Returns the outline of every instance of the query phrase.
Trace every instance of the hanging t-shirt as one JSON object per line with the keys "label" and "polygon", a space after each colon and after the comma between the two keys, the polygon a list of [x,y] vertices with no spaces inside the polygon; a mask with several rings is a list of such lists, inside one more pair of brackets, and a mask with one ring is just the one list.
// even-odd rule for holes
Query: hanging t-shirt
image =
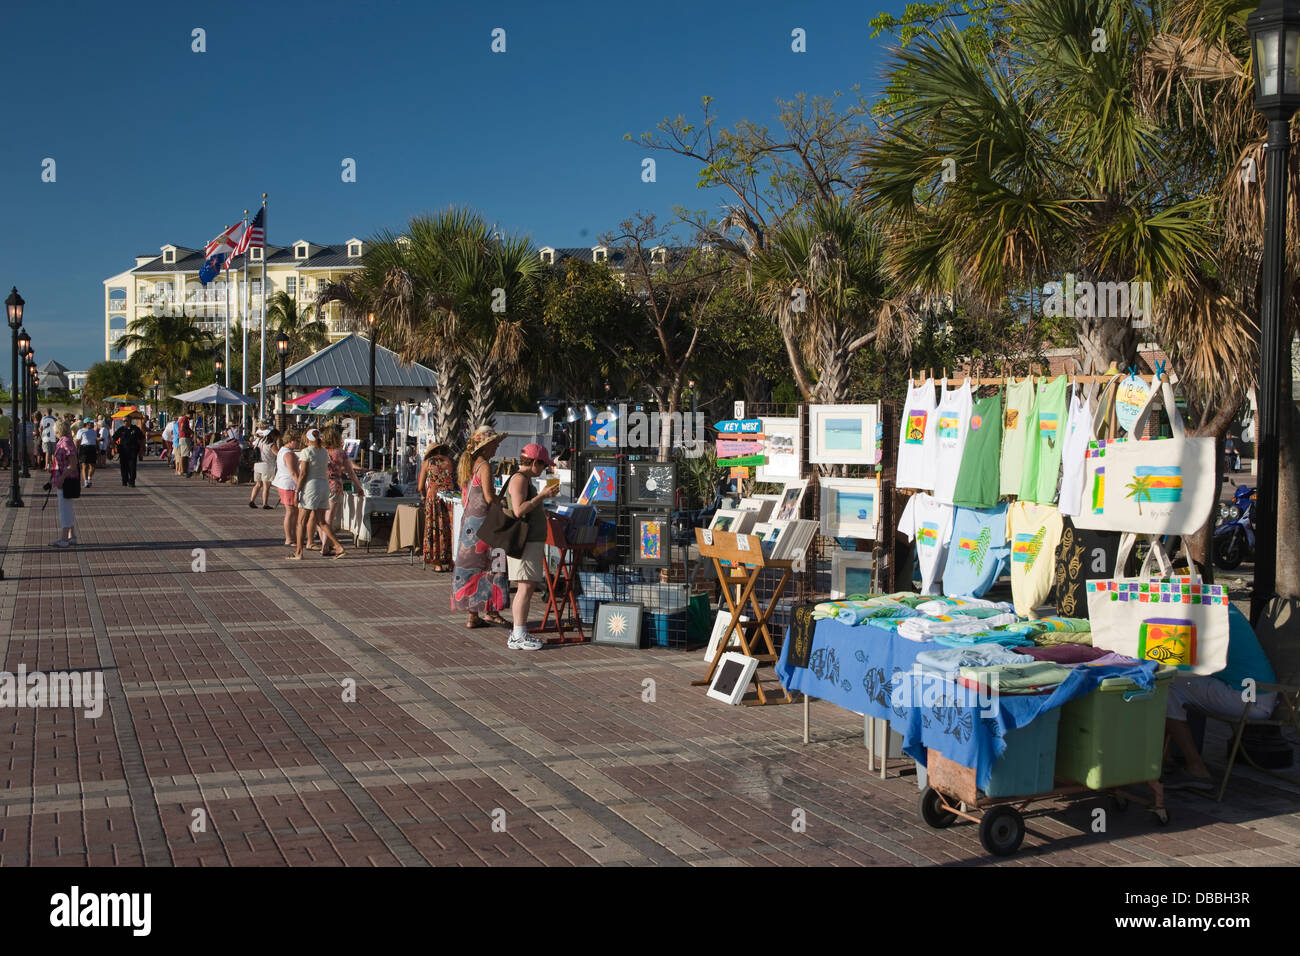
{"label": "hanging t-shirt", "polygon": [[1007,531],[1011,544],[1011,574],[1013,601],[1016,613],[1023,617],[1033,617],[1037,608],[1043,604],[1050,593],[1055,569],[1054,555],[1062,533],[1062,518],[1056,507],[1019,501],[1009,505]]}
{"label": "hanging t-shirt", "polygon": [[1120,539],[1119,532],[1075,528],[1071,519],[1066,516],[1056,557],[1054,602],[1060,615],[1065,617],[1088,618],[1088,604],[1086,594],[1086,581],[1117,577],[1116,561]]}
{"label": "hanging t-shirt", "polygon": [[1010,554],[1007,538],[1007,504],[991,509],[977,509],[958,507],[955,511],[948,558],[945,565],[943,580],[943,594],[952,597],[982,597],[1006,570]]}
{"label": "hanging t-shirt", "polygon": [[958,506],[987,509],[997,505],[999,494],[999,477],[998,466],[1001,447],[1002,413],[1000,395],[995,395],[975,402],[970,418],[958,476],[953,495],[953,503]]}
{"label": "hanging t-shirt", "polygon": [[1020,500],[1048,504],[1055,503],[1065,427],[1067,377],[1061,376],[1055,380],[1043,384],[1039,387],[1026,432],[1025,460],[1019,495]]}
{"label": "hanging t-shirt", "polygon": [[923,493],[919,493],[911,497],[900,518],[898,530],[915,543],[918,563],[922,578],[921,594],[939,594],[937,583],[943,572],[953,521],[953,506],[938,502],[933,496]]}
{"label": "hanging t-shirt", "polygon": [[1093,410],[1087,396],[1078,395],[1071,398],[1062,454],[1062,473],[1059,500],[1059,509],[1063,515],[1072,516],[1081,513],[1085,473],[1085,460],[1088,444],[1095,436],[1093,429]]}
{"label": "hanging t-shirt", "polygon": [[1003,442],[1001,454],[999,493],[1003,495],[1019,495],[1021,479],[1024,464],[1026,427],[1034,398],[1034,381],[1030,378],[1024,378],[1019,383],[1009,378],[1006,393],[1006,400],[1003,421]]}
{"label": "hanging t-shirt", "polygon": [[935,478],[933,466],[936,437],[936,404],[934,382],[930,379],[918,387],[910,382],[900,429],[896,479],[896,487],[911,488],[933,491]]}
{"label": "hanging t-shirt", "polygon": [[954,491],[960,469],[962,454],[967,437],[972,407],[972,389],[968,379],[961,387],[951,390],[947,390],[945,378],[937,409],[936,450],[934,459],[935,485],[934,497],[943,504],[952,504]]}

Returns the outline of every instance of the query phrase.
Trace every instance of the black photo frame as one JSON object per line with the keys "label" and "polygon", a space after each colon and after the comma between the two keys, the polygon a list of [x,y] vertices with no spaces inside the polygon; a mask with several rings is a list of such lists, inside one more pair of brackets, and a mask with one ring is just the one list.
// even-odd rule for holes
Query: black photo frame
{"label": "black photo frame", "polygon": [[627,464],[625,500],[631,505],[661,508],[670,510],[674,507],[677,482],[677,467],[675,462],[635,461]]}
{"label": "black photo frame", "polygon": [[601,602],[598,607],[592,632],[592,643],[638,649],[642,648],[642,631],[643,607],[642,603],[624,602]]}
{"label": "black photo frame", "polygon": [[[667,567],[671,565],[672,536],[669,512],[653,512],[651,513],[634,513],[631,517],[631,531],[630,540],[631,562],[634,566]],[[646,546],[649,538],[643,538],[643,527],[649,523],[657,524],[658,549],[653,556],[647,553]]]}
{"label": "black photo frame", "polygon": [[618,458],[611,457],[590,457],[585,459],[580,473],[574,475],[573,493],[576,501],[586,489],[594,470],[599,467],[613,470],[615,487],[612,498],[600,497],[593,497],[585,503],[597,506],[597,508],[613,508],[624,501],[623,485],[625,477]]}

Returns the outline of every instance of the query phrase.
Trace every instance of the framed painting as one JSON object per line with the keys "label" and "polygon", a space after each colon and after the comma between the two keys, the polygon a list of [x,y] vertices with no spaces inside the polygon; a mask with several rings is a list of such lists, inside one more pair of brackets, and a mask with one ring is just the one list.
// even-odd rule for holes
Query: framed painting
{"label": "framed painting", "polygon": [[710,697],[734,706],[740,704],[747,690],[758,664],[756,659],[739,653],[727,651],[722,657],[707,694]]}
{"label": "framed painting", "polygon": [[586,451],[608,451],[618,447],[618,425],[616,413],[608,410],[600,410],[592,419],[578,422],[581,450]]}
{"label": "framed painting", "polygon": [[587,476],[578,499],[578,504],[615,504],[618,500],[618,460],[612,459],[593,459],[589,462]]}
{"label": "framed painting", "polygon": [[[706,649],[704,658],[706,662],[711,663],[716,655],[720,641],[730,625],[732,618],[730,612],[719,610],[714,621],[709,643]],[[733,633],[728,644],[728,648],[741,648],[739,637]],[[742,625],[745,619],[742,614]]]}
{"label": "framed painting", "polygon": [[677,480],[675,463],[635,461],[627,464],[627,481],[626,502],[632,505],[650,506],[671,509],[674,505]]}
{"label": "framed painting", "polygon": [[755,512],[738,509],[717,509],[709,525],[710,530],[744,534],[748,533],[755,522]]}
{"label": "framed painting", "polygon": [[880,484],[877,478],[859,479],[823,478],[821,482],[821,517],[823,533],[830,537],[865,538],[876,538],[879,518]]}
{"label": "framed painting", "polygon": [[819,464],[877,464],[881,458],[878,404],[857,404],[853,405],[808,405],[809,423],[809,462]]}
{"label": "framed painting", "polygon": [[872,593],[874,564],[873,553],[835,550],[832,556],[831,600],[843,599],[849,595]]}
{"label": "framed painting", "polygon": [[598,606],[592,639],[592,643],[633,648],[641,648],[641,629],[643,606],[638,603],[616,602],[603,602]]}
{"label": "framed painting", "polygon": [[756,481],[777,483],[799,477],[801,473],[802,441],[799,418],[762,418],[766,464],[757,466]]}
{"label": "framed painting", "polygon": [[807,479],[794,479],[786,482],[780,501],[771,516],[771,521],[786,521],[800,518],[802,502],[807,485]]}
{"label": "framed painting", "polygon": [[668,567],[670,562],[672,540],[668,512],[662,513],[641,513],[632,515],[632,564],[637,566]]}

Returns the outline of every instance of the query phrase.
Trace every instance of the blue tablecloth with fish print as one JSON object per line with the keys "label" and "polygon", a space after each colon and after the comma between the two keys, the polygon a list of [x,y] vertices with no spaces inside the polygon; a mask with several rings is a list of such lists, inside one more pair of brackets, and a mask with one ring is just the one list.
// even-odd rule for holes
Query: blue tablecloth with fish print
{"label": "blue tablecloth with fish print", "polygon": [[975,692],[932,675],[918,675],[913,665],[919,652],[940,647],[934,641],[915,642],[869,624],[846,625],[831,619],[816,623],[807,668],[793,666],[788,659],[794,642],[787,636],[775,671],[786,688],[889,723],[903,737],[903,752],[924,766],[927,748],[937,749],[948,759],[976,770],[977,786],[986,787],[995,765],[1006,748],[1005,733],[1028,724],[1040,713],[1092,692],[1105,678],[1124,677],[1134,681],[1140,690],[1153,687],[1156,663],[1073,668],[1068,678],[1049,694],[1016,696],[1004,694],[992,702],[976,700]]}

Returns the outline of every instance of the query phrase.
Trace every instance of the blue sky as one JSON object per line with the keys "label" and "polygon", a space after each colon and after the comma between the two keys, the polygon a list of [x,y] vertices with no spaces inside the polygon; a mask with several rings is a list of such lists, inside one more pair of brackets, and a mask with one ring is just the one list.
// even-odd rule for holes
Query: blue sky
{"label": "blue sky", "polygon": [[[33,3],[0,11],[6,135],[0,154],[0,284],[21,290],[38,358],[84,369],[103,356],[103,281],[166,242],[199,247],[269,192],[269,241],[338,241],[401,226],[411,215],[456,204],[471,206],[509,231],[529,234],[538,245],[586,245],[639,210],[667,216],[674,205],[708,208],[692,163],[658,154],[657,182],[641,182],[642,150],[622,138],[649,130],[665,116],[696,113],[702,95],[714,96],[721,123],[773,120],[775,98],[879,86],[887,41],[870,39],[869,19],[882,10],[899,12],[901,0],[852,5],[841,2],[656,2],[651,4],[486,2],[473,4],[321,0],[311,3]],[[793,28],[807,33],[807,54],[790,52]],[[356,183],[341,182],[343,158],[356,159]],[[506,30],[506,53],[491,53],[491,32]],[[206,53],[191,52],[194,27],[206,30]],[[55,159],[57,181],[41,182],[42,161]]]}

